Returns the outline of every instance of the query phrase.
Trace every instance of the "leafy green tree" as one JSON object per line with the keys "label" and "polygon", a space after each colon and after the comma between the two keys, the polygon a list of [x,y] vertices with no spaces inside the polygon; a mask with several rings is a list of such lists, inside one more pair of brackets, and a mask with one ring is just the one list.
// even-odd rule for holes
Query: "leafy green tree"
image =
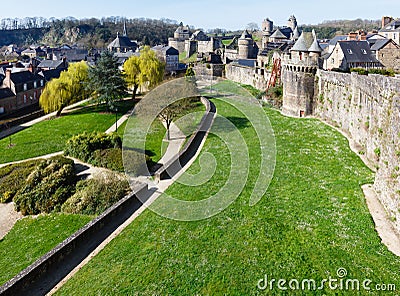
{"label": "leafy green tree", "polygon": [[88,67],[86,63],[87,62],[71,63],[67,71],[62,72],[58,79],[54,79],[47,83],[45,88],[39,100],[40,105],[46,113],[49,113],[57,110],[57,116],[61,115],[62,110],[69,105],[87,98],[89,95],[85,87],[88,80]]}
{"label": "leafy green tree", "polygon": [[162,111],[158,115],[159,119],[164,122],[167,130],[167,139],[170,140],[170,129],[172,122],[180,117],[194,106],[198,100],[199,96],[199,93],[197,89],[195,80],[191,77],[187,77],[184,79],[179,79],[168,81],[168,87],[169,91],[159,90],[156,88],[153,92],[154,101],[150,104],[137,104],[134,111],[141,116],[146,116],[146,114],[152,114],[154,109]]}
{"label": "leafy green tree", "polygon": [[165,68],[165,64],[157,58],[155,52],[151,50],[149,46],[145,46],[141,51],[139,56],[132,56],[125,62],[124,67],[124,72],[126,81],[128,86],[132,88],[132,98],[135,99],[137,91],[140,86],[144,86],[148,88],[152,88],[159,84],[163,80]]}
{"label": "leafy green tree", "polygon": [[126,85],[123,74],[118,67],[117,59],[110,51],[105,51],[101,54],[100,58],[95,66],[89,68],[88,75],[88,89],[91,90],[94,99],[101,103],[106,103],[107,109],[112,106],[114,101],[118,100],[126,94]]}

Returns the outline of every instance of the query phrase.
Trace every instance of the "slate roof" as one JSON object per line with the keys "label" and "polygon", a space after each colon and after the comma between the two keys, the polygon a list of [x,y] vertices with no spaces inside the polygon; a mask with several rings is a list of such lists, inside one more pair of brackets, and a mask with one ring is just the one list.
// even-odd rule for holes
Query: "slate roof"
{"label": "slate roof", "polygon": [[291,50],[291,51],[312,52],[321,52],[323,51],[319,44],[317,40],[314,32],[302,32],[299,38],[294,45]]}
{"label": "slate roof", "polygon": [[36,74],[33,74],[29,71],[25,71],[21,72],[11,73],[11,77],[10,77],[14,84],[19,84],[31,82],[43,79],[42,77]]}
{"label": "slate roof", "polygon": [[318,40],[315,37],[314,40],[312,44],[309,48],[308,51],[311,52],[322,52],[323,50],[319,44]]}
{"label": "slate roof", "polygon": [[368,42],[366,41],[355,41],[353,40],[349,41],[345,40],[347,41],[339,41],[338,44],[343,52],[345,58],[348,63],[358,62],[365,63],[380,63],[372,53]]}
{"label": "slate roof", "polygon": [[45,78],[46,81],[49,81],[55,78],[59,78],[61,73],[62,72],[66,70],[67,69],[52,69],[50,70],[42,71],[38,74],[41,75]]}
{"label": "slate roof", "polygon": [[239,65],[249,67],[255,67],[256,63],[256,61],[255,60],[245,59],[239,59],[235,62]]}
{"label": "slate roof", "polygon": [[370,46],[372,51],[378,51],[385,47],[388,43],[392,43],[396,45],[397,49],[398,48],[400,47],[394,42],[390,39],[375,39],[372,44],[369,40]]}
{"label": "slate roof", "polygon": [[347,35],[339,35],[337,36],[336,36],[329,41],[329,45],[335,46],[338,41],[346,40],[347,39]]}
{"label": "slate roof", "polygon": [[137,48],[137,44],[136,43],[131,41],[127,36],[119,36],[119,33],[117,33],[117,37],[110,43],[108,47],[111,48]]}
{"label": "slate roof", "polygon": [[182,26],[178,26],[178,28],[174,31],[177,33],[189,33],[190,31],[188,26],[186,25],[187,26],[180,25]]}
{"label": "slate roof", "polygon": [[65,62],[62,60],[43,60],[38,66],[38,68],[50,68],[55,69],[60,67]]}
{"label": "slate roof", "polygon": [[179,55],[179,51],[173,47],[171,46],[160,45],[152,47],[152,50],[159,51],[165,54],[166,55]]}
{"label": "slate roof", "polygon": [[227,49],[232,49],[234,50],[238,48],[238,38],[235,36],[229,44],[224,47]]}
{"label": "slate roof", "polygon": [[276,29],[274,33],[270,36],[270,38],[281,39],[287,39],[287,35],[286,37],[279,28],[277,29]]}
{"label": "slate roof", "polygon": [[378,31],[381,32],[391,32],[396,31],[400,32],[400,19],[397,19],[388,24],[383,28],[380,30]]}
{"label": "slate roof", "polygon": [[10,98],[11,97],[15,97],[15,94],[10,90],[12,89],[6,88],[0,88],[0,99]]}

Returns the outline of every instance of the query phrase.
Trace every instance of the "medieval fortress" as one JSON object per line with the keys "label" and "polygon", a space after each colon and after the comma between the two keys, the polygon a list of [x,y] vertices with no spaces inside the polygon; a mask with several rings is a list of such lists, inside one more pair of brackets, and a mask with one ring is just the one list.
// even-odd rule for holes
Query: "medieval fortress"
{"label": "medieval fortress", "polygon": [[[341,36],[335,44],[326,44],[323,49],[314,32],[300,32],[295,17],[291,15],[286,26],[276,27],[269,18],[263,20],[261,29],[262,37],[258,42],[254,41],[252,34],[246,30],[239,36],[234,37],[229,44],[223,45],[220,39],[209,37],[200,30],[191,35],[189,28],[181,25],[177,30],[169,45],[178,48],[180,52],[185,51],[188,57],[198,52],[198,58],[208,65],[207,69],[202,67],[195,68],[197,74],[223,75],[228,79],[244,84],[251,85],[260,90],[266,90],[270,85],[274,70],[272,64],[279,59],[279,74],[283,89],[282,113],[289,116],[300,117],[312,116],[334,125],[339,128],[353,140],[360,154],[367,159],[376,172],[374,188],[381,202],[384,206],[395,227],[400,230],[400,78],[383,76],[378,74],[360,75],[356,73],[339,73],[344,71],[332,71],[333,65],[342,70],[357,67],[368,69],[393,68],[400,71],[400,49],[399,40],[394,40],[396,33],[400,37],[400,20],[383,17],[381,30],[367,34],[363,32],[351,33],[347,36]],[[214,72],[219,67],[224,70]]]}

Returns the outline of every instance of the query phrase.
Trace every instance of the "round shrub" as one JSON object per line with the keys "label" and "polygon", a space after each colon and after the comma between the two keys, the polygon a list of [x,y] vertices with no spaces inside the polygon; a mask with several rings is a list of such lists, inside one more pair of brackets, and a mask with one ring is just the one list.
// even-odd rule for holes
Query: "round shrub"
{"label": "round shrub", "polygon": [[93,179],[83,180],[79,181],[76,186],[76,193],[68,199],[62,206],[62,211],[66,213],[92,215],[99,214],[111,206],[116,202],[124,197],[130,190],[129,184],[126,179],[123,179],[115,174],[110,172],[105,172],[95,176]]}
{"label": "round shrub", "polygon": [[96,150],[100,150],[114,148],[122,148],[122,141],[120,137],[117,133],[113,133],[109,134],[97,132],[89,133],[84,133],[74,136],[67,141],[64,151],[65,154],[79,159],[85,162],[89,162],[93,158],[93,154]]}

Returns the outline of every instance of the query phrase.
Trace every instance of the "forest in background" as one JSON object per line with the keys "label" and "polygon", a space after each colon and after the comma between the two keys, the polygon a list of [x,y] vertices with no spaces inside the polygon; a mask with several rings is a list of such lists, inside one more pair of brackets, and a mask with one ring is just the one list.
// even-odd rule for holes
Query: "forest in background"
{"label": "forest in background", "polygon": [[[133,19],[129,19],[121,17],[110,17],[98,19],[94,18],[86,19],[77,19],[70,17],[62,19],[35,17],[29,17],[22,19],[0,19],[0,46],[15,44],[19,46],[28,46],[33,44],[40,45],[58,46],[64,44],[77,44],[87,48],[105,48],[116,36],[117,32],[123,33],[123,24],[126,22],[127,32],[130,39],[135,40],[142,44],[153,46],[159,44],[168,44],[168,37],[172,37],[174,32],[179,24],[176,20],[164,19],[158,20],[141,18]],[[315,30],[319,39],[332,39],[335,35],[346,34],[352,31],[359,30],[371,31],[380,29],[380,20],[367,20],[358,19],[354,20],[337,20],[325,21],[316,25],[300,25],[301,29],[307,31]],[[215,34],[227,34],[236,33],[240,34],[242,32],[231,32],[224,29],[210,29],[206,33]]]}
{"label": "forest in background", "polygon": [[65,44],[78,44],[88,48],[103,48],[109,44],[116,36],[117,32],[123,33],[124,21],[126,24],[128,38],[150,46],[168,43],[168,37],[172,36],[178,24],[177,21],[166,19],[157,20],[140,18],[141,19],[130,19],[119,17],[111,17],[99,19],[93,18],[79,20],[71,17],[63,19],[46,19],[38,17],[39,18],[9,19],[4,19],[0,20],[0,46],[15,44],[19,46],[28,46],[33,44],[55,46]]}

